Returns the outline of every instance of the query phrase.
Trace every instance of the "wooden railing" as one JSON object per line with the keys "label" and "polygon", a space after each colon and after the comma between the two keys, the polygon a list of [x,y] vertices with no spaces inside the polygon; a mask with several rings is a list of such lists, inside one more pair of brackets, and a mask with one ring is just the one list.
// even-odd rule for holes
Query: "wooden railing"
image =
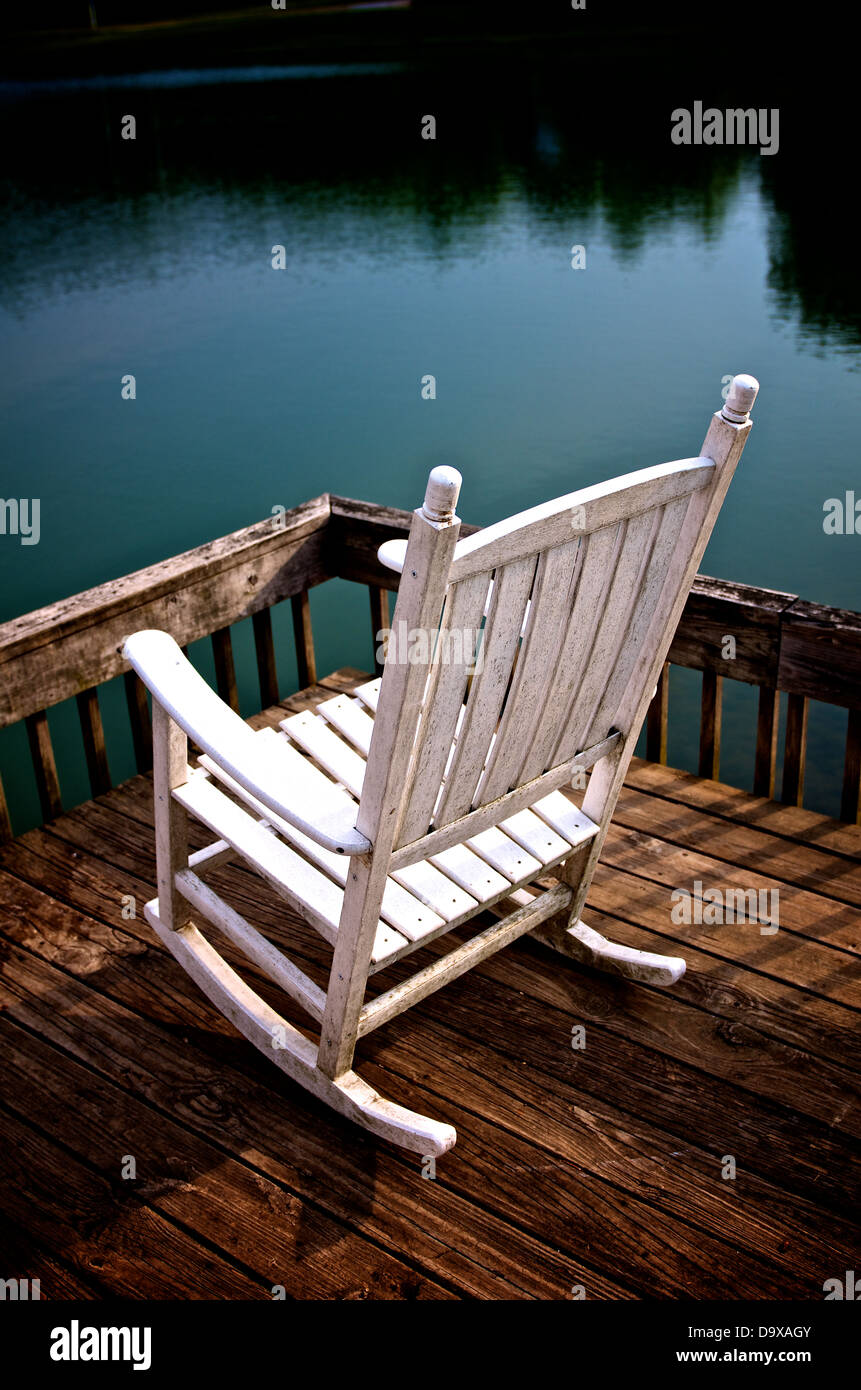
{"label": "wooden railing", "polygon": [[[178,556],[0,625],[0,728],[25,721],[43,820],[60,815],[63,803],[46,710],[72,697],[76,698],[91,792],[98,796],[112,785],[97,687],[123,674],[137,769],[145,772],[151,765],[151,732],[147,692],[120,655],[125,638],[138,628],[155,627],[169,631],[182,646],[210,636],[219,694],[236,710],[239,702],[230,626],[251,616],[262,709],[278,702],[280,694],[270,609],[284,600],[291,603],[299,688],[315,683],[317,675],[308,595],[311,588],[335,576],[368,586],[372,634],[389,625],[387,591],[397,588],[398,576],[380,565],[375,555],[382,541],[407,535],[410,513],[327,495]],[[753,791],[762,796],[774,796],[780,690],[789,696],[781,799],[802,805],[808,704],[811,698],[849,709],[841,807],[843,819],[855,822],[861,817],[861,615],[805,602],[797,597],[699,576],[693,587],[647,718],[647,758],[665,763],[670,662],[703,671],[699,772],[705,776],[719,776],[722,682],[728,677],[760,687]],[[11,838],[13,828],[0,781],[0,840]]]}

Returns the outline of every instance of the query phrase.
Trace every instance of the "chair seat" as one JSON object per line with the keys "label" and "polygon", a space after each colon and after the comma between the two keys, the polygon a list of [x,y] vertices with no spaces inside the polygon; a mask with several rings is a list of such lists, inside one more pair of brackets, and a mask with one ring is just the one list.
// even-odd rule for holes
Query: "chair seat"
{"label": "chair seat", "polygon": [[[429,858],[393,871],[387,879],[371,964],[372,971],[379,970],[504,899],[546,869],[558,864],[599,829],[558,790],[500,824]],[[259,869],[280,895],[334,944],[351,859],[321,846],[258,802],[208,756],[202,756],[200,770],[173,794],[186,808]],[[304,774],[311,768],[320,780],[321,791],[331,792],[333,781],[345,789],[358,807],[380,685],[379,679],[358,687],[352,695],[340,695],[282,721],[279,730],[261,729],[256,738],[303,755]],[[303,793],[307,793],[309,778],[302,776]]]}

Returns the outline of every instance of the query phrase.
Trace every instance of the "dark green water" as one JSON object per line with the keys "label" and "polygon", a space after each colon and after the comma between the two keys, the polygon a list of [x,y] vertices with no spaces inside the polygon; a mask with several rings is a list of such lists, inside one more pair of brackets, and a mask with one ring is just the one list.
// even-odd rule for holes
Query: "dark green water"
{"label": "dark green water", "polygon": [[[861,351],[861,297],[850,220],[813,202],[802,121],[783,110],[780,153],[671,146],[669,111],[702,95],[687,83],[639,79],[634,61],[607,98],[584,64],[537,55],[473,58],[468,62],[165,75],[36,89],[0,87],[6,211],[0,247],[2,496],[41,499],[39,545],[0,534],[0,621],[178,552],[326,490],[411,508],[420,501],[428,468],[446,461],[464,473],[460,515],[479,524],[594,480],[697,451],[727,374],[750,370],[762,381],[753,434],[703,564],[704,572],[859,609],[861,535],[825,535],[823,502],[861,485],[857,438]],[[370,664],[366,593],[330,584],[311,596],[320,668]],[[811,713],[807,805],[836,812],[846,713],[816,704]],[[723,777],[749,786],[754,741],[755,692],[727,681]],[[18,829],[39,818],[20,727],[0,735],[0,759]],[[698,676],[678,671],[671,693],[670,761],[695,766]],[[51,714],[68,804],[88,795],[74,709]],[[114,776],[133,771],[120,690],[105,693]],[[257,707],[250,633],[237,635],[243,709]],[[291,634],[279,615],[281,689],[294,683]],[[437,115],[438,140],[420,139],[421,115]],[[572,244],[586,246],[586,270],[570,269]],[[120,139],[121,117],[136,116],[137,140]],[[135,374],[137,399],[121,400],[121,377]],[[286,270],[271,269],[273,245],[286,246]],[[420,381],[435,375],[437,399],[422,400]]]}

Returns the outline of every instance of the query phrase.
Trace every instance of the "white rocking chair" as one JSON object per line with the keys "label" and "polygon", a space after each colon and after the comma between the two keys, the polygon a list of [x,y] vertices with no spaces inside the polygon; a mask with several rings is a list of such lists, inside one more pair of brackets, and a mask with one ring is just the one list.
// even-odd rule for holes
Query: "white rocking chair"
{"label": "white rocking chair", "polygon": [[[371,1132],[424,1155],[440,1155],[455,1143],[455,1129],[386,1100],[351,1069],[357,1040],[527,931],[566,956],[653,985],[672,985],[685,970],[684,960],[614,945],[582,923],[580,914],[643,720],[682,609],[751,426],[747,417],[759,387],[753,377],[736,376],[723,409],[713,416],[699,457],[652,467],[556,499],[461,540],[455,510],[461,479],[453,469],[434,468],[407,542],[389,542],[379,557],[402,574],[383,678],[282,721],[281,730],[252,731],[201,679],[166,632],[139,631],[128,639],[123,653],[152,692],[158,897],[146,906],[146,918],[184,968],[240,1031],[295,1081]],[[204,883],[204,871],[235,855],[249,864],[335,948],[325,992]],[[318,1022],[321,1039],[317,1047],[250,988],[198,930],[193,919],[209,921]],[[365,1003],[369,976],[492,906],[505,914],[466,942]],[[187,816],[201,820],[218,838],[208,848],[188,856]],[[592,769],[581,811],[561,791],[579,769]],[[204,750],[198,770],[187,766],[187,737]],[[556,883],[533,896],[523,890],[550,872]]]}

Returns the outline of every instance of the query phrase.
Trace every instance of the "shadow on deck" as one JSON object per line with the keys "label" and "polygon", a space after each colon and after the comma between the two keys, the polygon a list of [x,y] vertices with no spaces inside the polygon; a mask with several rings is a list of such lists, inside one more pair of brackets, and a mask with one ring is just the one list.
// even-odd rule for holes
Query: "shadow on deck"
{"label": "shadow on deck", "polygon": [[[823,1299],[823,1282],[857,1266],[858,1013],[861,936],[861,829],[651,763],[634,761],[593,885],[585,920],[617,941],[686,955],[688,974],[669,993],[588,971],[524,938],[359,1043],[357,1070],[385,1095],[457,1126],[459,1143],[428,1178],[422,1159],[374,1141],[286,1080],[214,1010],[147,928],[141,907],[156,891],[149,777],[139,776],[0,849],[0,1028],[5,1064],[0,1116],[0,1276],[39,1278],[43,1297],[265,1299],[280,1284],[290,1299],[568,1299],[579,1284],[589,1299]],[[250,917],[322,984],[329,948],[241,866],[217,870]],[[703,887],[779,890],[780,931],[762,934],[759,923],[673,925],[670,892]],[[252,720],[258,727],[368,678],[343,670]],[[274,1001],[273,987],[248,966],[255,989]],[[299,1026],[304,1019],[279,995],[278,1007]],[[585,1048],[572,1048],[573,1026],[585,1025]],[[421,964],[447,948],[441,940],[422,952]],[[397,965],[376,979],[386,985],[399,978]]]}

